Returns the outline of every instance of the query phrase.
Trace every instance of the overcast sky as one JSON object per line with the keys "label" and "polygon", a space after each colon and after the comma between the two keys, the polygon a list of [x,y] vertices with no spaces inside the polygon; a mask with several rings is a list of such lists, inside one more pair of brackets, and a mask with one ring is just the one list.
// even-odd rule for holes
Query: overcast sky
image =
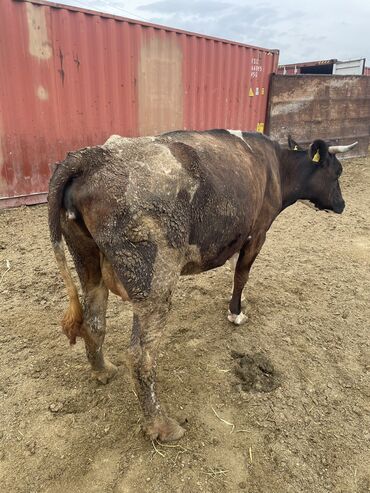
{"label": "overcast sky", "polygon": [[336,58],[341,60],[366,57],[370,67],[370,0],[308,0],[304,1],[290,0],[160,0],[151,1],[139,0],[58,0],[64,3],[138,19],[200,33],[242,42],[267,48],[275,48],[280,50],[280,63],[289,63]]}

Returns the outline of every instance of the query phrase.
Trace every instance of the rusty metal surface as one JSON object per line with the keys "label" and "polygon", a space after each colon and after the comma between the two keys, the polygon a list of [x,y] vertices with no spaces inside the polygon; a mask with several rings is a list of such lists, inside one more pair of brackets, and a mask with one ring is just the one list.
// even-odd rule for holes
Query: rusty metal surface
{"label": "rusty metal surface", "polygon": [[370,78],[365,76],[303,75],[288,76],[284,75],[273,75],[271,83],[270,93],[268,131],[271,137],[285,144],[289,133],[300,143],[307,145],[315,139],[320,138],[335,143],[347,144],[357,140],[359,145],[345,157],[363,156],[368,154],[370,126]]}
{"label": "rusty metal surface", "polygon": [[0,207],[44,201],[50,175],[49,164],[63,158],[67,151],[104,142],[113,133],[129,136],[152,134],[175,129],[202,129],[218,127],[263,131],[266,115],[270,75],[277,68],[278,52],[214,38],[68,6],[47,3],[40,0],[2,0],[0,6],[0,172]]}

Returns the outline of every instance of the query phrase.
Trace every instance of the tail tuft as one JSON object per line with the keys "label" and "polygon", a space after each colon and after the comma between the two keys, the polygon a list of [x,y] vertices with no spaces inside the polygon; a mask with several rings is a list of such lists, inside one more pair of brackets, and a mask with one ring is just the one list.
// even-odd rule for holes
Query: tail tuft
{"label": "tail tuft", "polygon": [[71,346],[76,343],[76,337],[83,337],[83,312],[78,293],[77,288],[72,278],[66,259],[64,252],[63,243],[60,242],[54,245],[54,252],[59,269],[66,286],[69,300],[69,305],[64,315],[62,322],[62,329],[70,341]]}
{"label": "tail tuft", "polygon": [[81,305],[77,296],[75,299],[70,299],[70,303],[68,308],[65,313],[62,322],[62,328],[63,332],[69,340],[71,345],[76,344],[76,337],[83,337],[83,313]]}

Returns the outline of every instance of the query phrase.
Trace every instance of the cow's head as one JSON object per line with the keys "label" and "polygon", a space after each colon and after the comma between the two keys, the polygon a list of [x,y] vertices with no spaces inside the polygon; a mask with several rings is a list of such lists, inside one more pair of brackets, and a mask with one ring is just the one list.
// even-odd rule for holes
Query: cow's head
{"label": "cow's head", "polygon": [[303,198],[308,200],[317,208],[321,210],[330,210],[340,214],[343,212],[345,205],[342,195],[339,183],[339,178],[342,172],[342,166],[336,156],[337,153],[343,153],[348,151],[358,144],[357,142],[346,146],[331,146],[322,140],[316,140],[312,142],[307,150],[302,149],[289,135],[288,140],[289,149],[297,151],[297,158],[299,152],[299,159],[304,167],[310,170],[307,176],[307,181],[304,185]]}

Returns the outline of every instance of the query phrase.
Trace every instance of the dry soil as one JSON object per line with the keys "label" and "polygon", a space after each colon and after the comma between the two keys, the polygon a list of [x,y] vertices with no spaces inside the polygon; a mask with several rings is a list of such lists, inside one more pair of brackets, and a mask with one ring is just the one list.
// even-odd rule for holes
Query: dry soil
{"label": "dry soil", "polygon": [[0,217],[0,473],[1,492],[155,493],[234,492],[263,493],[364,493],[370,491],[370,392],[369,381],[370,359],[369,330],[370,306],[370,158],[345,161],[342,186],[347,205],[344,215],[333,215],[308,209],[299,203],[279,216],[255,265],[246,291],[249,324],[236,328],[227,321],[226,312],[232,274],[227,266],[205,274],[180,279],[160,356],[158,373],[163,401],[172,415],[186,419],[188,432],[180,442],[167,446],[145,440],[140,430],[141,416],[131,382],[123,363],[130,331],[132,314],[130,306],[111,295],[108,313],[107,354],[121,368],[115,379],[105,387],[91,381],[82,341],[72,349],[58,327],[67,299],[49,244],[45,205],[1,212]]}

